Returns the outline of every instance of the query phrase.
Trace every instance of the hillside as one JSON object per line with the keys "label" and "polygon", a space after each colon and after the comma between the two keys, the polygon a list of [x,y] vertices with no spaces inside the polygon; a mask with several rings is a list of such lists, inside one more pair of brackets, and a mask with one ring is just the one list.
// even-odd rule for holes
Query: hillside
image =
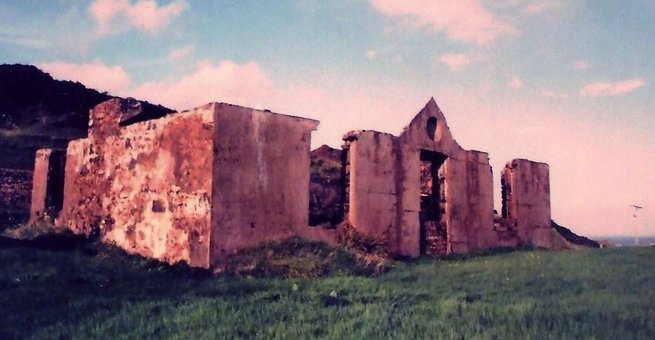
{"label": "hillside", "polygon": [[[69,140],[87,136],[89,109],[113,96],[88,88],[77,82],[55,80],[48,74],[31,65],[13,65],[1,64],[0,69],[0,231],[9,226],[26,221],[28,217],[31,191],[31,171],[34,166],[35,150],[42,148],[52,148],[65,149]],[[160,117],[173,111],[162,106],[142,102],[142,119]]]}
{"label": "hillside", "polygon": [[[170,267],[146,260],[79,244],[59,245],[49,241],[40,245],[0,239],[0,263],[6,264],[0,274],[0,304],[7,313],[0,317],[0,338],[265,338],[363,338],[534,339],[650,339],[655,332],[655,248],[622,248],[559,252],[525,251],[440,260],[426,259],[397,264],[389,273],[373,278],[346,273],[311,279],[260,279],[211,276],[179,266]],[[288,263],[300,260],[291,256]]]}
{"label": "hillside", "polygon": [[[31,65],[15,65],[1,64],[0,69],[0,168],[19,169],[32,169],[36,150],[44,147],[65,148],[68,140],[86,136],[88,125],[88,112],[94,106],[113,97],[86,87],[78,82],[55,80],[50,75]],[[159,117],[173,111],[160,105],[142,102],[143,112],[151,117]]]}

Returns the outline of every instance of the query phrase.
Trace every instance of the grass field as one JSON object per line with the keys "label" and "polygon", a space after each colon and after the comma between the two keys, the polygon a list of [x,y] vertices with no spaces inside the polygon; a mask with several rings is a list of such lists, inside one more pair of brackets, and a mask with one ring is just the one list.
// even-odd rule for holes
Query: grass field
{"label": "grass field", "polygon": [[410,263],[397,263],[390,272],[375,278],[344,274],[312,279],[270,279],[215,277],[180,266],[170,267],[146,260],[79,244],[60,247],[37,245],[3,239],[0,243],[0,338],[266,338],[301,339],[319,337],[339,339],[345,338],[568,339],[653,339],[655,335],[655,248],[622,248],[567,252],[524,251],[444,260],[421,259]]}

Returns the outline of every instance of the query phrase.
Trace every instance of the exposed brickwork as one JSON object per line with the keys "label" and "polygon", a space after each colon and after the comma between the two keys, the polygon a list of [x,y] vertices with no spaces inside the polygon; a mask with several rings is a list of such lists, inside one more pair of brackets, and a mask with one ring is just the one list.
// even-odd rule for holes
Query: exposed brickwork
{"label": "exposed brickwork", "polygon": [[96,235],[129,251],[169,262],[185,261],[194,266],[220,268],[226,256],[241,248],[298,234],[298,230],[307,226],[310,133],[318,126],[316,121],[224,104],[213,103],[195,109],[152,120],[138,122],[140,108],[129,101],[114,99],[96,106],[90,113],[89,138],[71,141],[67,151],[63,209],[57,222],[79,234]]}

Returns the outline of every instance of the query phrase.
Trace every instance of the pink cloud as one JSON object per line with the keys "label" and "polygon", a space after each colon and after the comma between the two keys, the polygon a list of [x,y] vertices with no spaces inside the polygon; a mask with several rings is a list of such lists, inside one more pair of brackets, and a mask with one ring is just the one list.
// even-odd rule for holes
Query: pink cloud
{"label": "pink cloud", "polygon": [[135,28],[151,34],[156,33],[169,24],[171,20],[180,15],[189,6],[185,0],[179,0],[168,4],[164,6],[159,6],[155,0],[140,0],[133,4],[130,0],[96,0],[89,6],[88,10],[94,19],[96,24],[96,32],[101,35],[112,33],[116,33],[129,28]]}
{"label": "pink cloud", "polygon": [[512,76],[510,80],[508,81],[507,86],[511,88],[517,89],[522,87],[523,85],[521,79],[517,76]]}
{"label": "pink cloud", "polygon": [[525,10],[526,13],[530,14],[534,14],[542,12],[548,9],[552,6],[552,1],[548,0],[542,0],[540,1],[535,1],[530,3],[526,5]]}
{"label": "pink cloud", "polygon": [[543,97],[547,98],[551,98],[566,99],[569,97],[568,93],[562,92],[557,92],[549,90],[544,90],[539,94]]}
{"label": "pink cloud", "polygon": [[273,89],[273,84],[269,77],[256,62],[249,62],[241,65],[227,59],[217,64],[210,61],[199,63],[193,73],[179,79],[172,79],[163,81],[146,83],[129,92],[132,96],[158,103],[177,109],[187,109],[211,102],[217,101],[255,107],[260,107],[267,97],[269,98]]}
{"label": "pink cloud", "polygon": [[588,84],[579,91],[582,96],[596,97],[603,96],[614,96],[631,92],[643,87],[646,83],[642,78],[635,78],[633,79],[615,82],[596,82]]}
{"label": "pink cloud", "polygon": [[584,70],[590,68],[590,62],[586,60],[577,60],[574,64],[574,69],[577,70]]}
{"label": "pink cloud", "polygon": [[514,33],[515,29],[512,25],[498,18],[491,12],[478,0],[461,0],[457,1],[441,0],[409,0],[405,1],[385,0],[369,0],[374,8],[385,15],[397,17],[409,17],[414,19],[418,25],[428,26],[437,31],[444,31],[450,40],[485,45],[504,35]]}
{"label": "pink cloud", "polygon": [[531,15],[540,13],[545,12],[551,10],[560,9],[566,5],[566,0],[499,0],[494,2],[488,2],[490,5],[500,9],[516,9],[523,13]]}
{"label": "pink cloud", "polygon": [[448,66],[451,71],[458,71],[462,69],[471,63],[471,59],[467,55],[462,53],[458,54],[452,53],[444,54],[439,57],[439,61],[443,63]]}
{"label": "pink cloud", "polygon": [[54,78],[81,82],[86,86],[97,90],[106,91],[110,93],[118,93],[125,90],[130,86],[131,82],[130,78],[121,66],[115,66],[107,65],[97,60],[91,63],[77,64],[61,62],[43,63],[37,64],[38,67],[51,74]]}
{"label": "pink cloud", "polygon": [[196,48],[192,45],[188,45],[183,47],[171,49],[168,54],[168,59],[171,61],[178,61],[187,57],[191,55],[195,49]]}

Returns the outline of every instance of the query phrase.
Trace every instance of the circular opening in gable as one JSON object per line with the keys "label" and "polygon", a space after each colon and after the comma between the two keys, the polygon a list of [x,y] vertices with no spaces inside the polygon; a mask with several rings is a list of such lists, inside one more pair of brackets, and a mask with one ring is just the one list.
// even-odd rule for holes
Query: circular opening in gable
{"label": "circular opening in gable", "polygon": [[427,124],[426,128],[427,132],[429,138],[433,140],[435,139],[435,136],[437,124],[437,120],[435,117],[431,117],[427,120]]}

